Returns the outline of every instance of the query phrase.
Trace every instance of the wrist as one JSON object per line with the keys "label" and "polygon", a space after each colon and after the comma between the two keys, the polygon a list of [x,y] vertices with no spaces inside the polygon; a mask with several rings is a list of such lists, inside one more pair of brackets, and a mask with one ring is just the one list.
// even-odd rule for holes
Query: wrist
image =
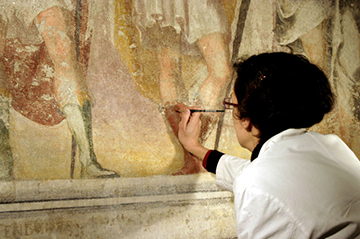
{"label": "wrist", "polygon": [[197,157],[202,161],[208,152],[210,150],[206,148],[201,145],[196,145],[198,146],[194,146],[192,147],[186,148],[186,150]]}

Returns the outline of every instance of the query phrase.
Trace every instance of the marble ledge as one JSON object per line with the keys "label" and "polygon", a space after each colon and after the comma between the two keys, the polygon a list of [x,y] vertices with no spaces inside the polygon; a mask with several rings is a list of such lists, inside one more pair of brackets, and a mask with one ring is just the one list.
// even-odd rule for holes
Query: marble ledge
{"label": "marble ledge", "polygon": [[171,204],[189,203],[198,204],[211,201],[221,201],[228,202],[232,201],[232,193],[220,190],[215,183],[215,176],[210,173],[203,173],[201,174],[174,176],[165,175],[136,178],[100,179],[55,180],[39,181],[22,181],[0,182],[0,213],[6,213],[26,211],[37,211],[57,209],[70,209],[94,207],[106,207],[121,206],[135,204],[156,204],[160,203]]}

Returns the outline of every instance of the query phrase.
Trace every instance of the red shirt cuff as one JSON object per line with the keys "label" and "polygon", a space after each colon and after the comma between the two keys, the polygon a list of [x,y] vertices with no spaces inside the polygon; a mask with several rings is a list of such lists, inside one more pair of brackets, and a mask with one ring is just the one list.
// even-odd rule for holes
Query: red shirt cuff
{"label": "red shirt cuff", "polygon": [[209,150],[206,154],[202,162],[202,165],[206,170],[207,160],[210,154],[213,150]]}

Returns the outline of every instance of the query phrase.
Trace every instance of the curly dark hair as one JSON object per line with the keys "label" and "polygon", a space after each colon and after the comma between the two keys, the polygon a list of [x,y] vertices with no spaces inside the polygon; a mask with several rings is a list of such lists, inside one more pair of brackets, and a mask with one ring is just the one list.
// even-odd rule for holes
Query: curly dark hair
{"label": "curly dark hair", "polygon": [[234,92],[239,104],[237,117],[240,118],[248,117],[253,125],[260,130],[260,142],[253,152],[252,159],[256,158],[259,150],[264,142],[276,134],[284,130],[291,128],[308,128],[319,122],[323,119],[324,115],[332,110],[335,99],[331,89],[330,83],[324,73],[315,65],[311,63],[303,56],[280,52],[276,53],[265,53],[253,56],[244,61],[233,64],[237,75],[234,87]]}

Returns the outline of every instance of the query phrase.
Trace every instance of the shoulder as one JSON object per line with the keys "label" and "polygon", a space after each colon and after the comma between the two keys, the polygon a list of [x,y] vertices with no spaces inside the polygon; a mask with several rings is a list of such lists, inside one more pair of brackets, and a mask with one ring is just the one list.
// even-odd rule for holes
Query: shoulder
{"label": "shoulder", "polygon": [[289,157],[296,157],[305,158],[314,157],[337,158],[356,158],[358,162],[358,160],[355,155],[347,145],[337,136],[333,134],[322,134],[315,132],[311,131],[298,134],[291,134],[290,135],[291,131],[286,132],[288,133],[281,134],[271,142],[266,145],[268,145],[266,149],[262,150],[263,152],[259,158],[267,158],[286,159]]}

